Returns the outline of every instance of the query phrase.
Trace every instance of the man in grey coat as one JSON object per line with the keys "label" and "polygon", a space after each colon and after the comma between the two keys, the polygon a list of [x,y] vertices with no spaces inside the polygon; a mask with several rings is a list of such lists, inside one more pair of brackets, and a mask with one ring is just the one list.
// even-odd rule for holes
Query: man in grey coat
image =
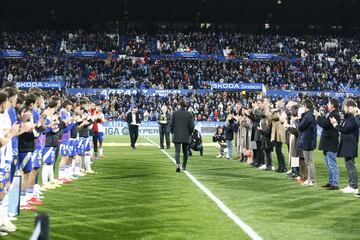
{"label": "man in grey coat", "polygon": [[194,121],[192,114],[186,109],[186,103],[182,99],[179,103],[180,108],[181,109],[173,113],[170,123],[170,131],[172,134],[172,141],[175,146],[176,172],[180,172],[180,149],[182,145],[183,156],[183,160],[182,169],[186,171],[186,167],[188,156],[188,147],[191,141],[191,136],[194,129],[195,128]]}

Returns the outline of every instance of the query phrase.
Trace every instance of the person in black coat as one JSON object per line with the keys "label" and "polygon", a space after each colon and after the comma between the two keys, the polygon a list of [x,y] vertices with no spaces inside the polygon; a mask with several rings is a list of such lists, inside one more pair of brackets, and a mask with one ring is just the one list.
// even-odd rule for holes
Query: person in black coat
{"label": "person in black coat", "polygon": [[272,170],[272,159],[271,154],[273,150],[273,146],[271,142],[271,138],[272,124],[271,120],[267,118],[265,118],[261,120],[260,125],[257,130],[262,136],[261,148],[263,152],[264,160],[265,164],[259,167],[259,169],[270,171]]}
{"label": "person in black coat", "polygon": [[237,130],[237,126],[234,115],[232,114],[228,114],[227,119],[225,123],[225,129],[224,129],[226,141],[227,149],[228,150],[226,158],[229,160],[231,160],[232,156],[232,148],[233,144],[232,143],[234,136],[234,132],[238,131]]}
{"label": "person in black coat", "polygon": [[345,157],[345,163],[349,178],[349,184],[346,188],[342,189],[342,193],[358,193],[358,179],[357,170],[355,164],[355,158],[357,157],[358,149],[359,127],[353,113],[352,113],[357,106],[356,101],[349,99],[344,102],[344,118],[343,122],[339,125],[337,121],[334,117],[330,118],[331,123],[337,131],[341,133],[339,147],[337,157]]}
{"label": "person in black coat", "polygon": [[339,103],[337,99],[331,98],[328,104],[328,108],[330,112],[325,116],[321,116],[320,112],[314,111],[314,114],[317,120],[318,125],[322,128],[322,131],[319,146],[319,150],[323,150],[325,164],[328,170],[328,183],[321,187],[327,188],[330,190],[338,190],[339,178],[339,168],[336,159],[339,142],[339,134],[337,130],[333,126],[330,121],[330,118],[335,118],[338,124],[340,123],[340,115],[338,110],[339,106]]}
{"label": "person in black coat", "polygon": [[303,108],[304,112],[301,117],[298,127],[299,135],[298,137],[297,148],[302,150],[304,155],[305,163],[308,170],[308,179],[304,182],[304,186],[315,186],[315,166],[313,158],[313,152],[316,148],[317,134],[317,123],[314,114],[313,104],[310,99],[303,100]]}
{"label": "person in black coat", "polygon": [[141,122],[139,113],[138,112],[138,107],[136,106],[135,105],[132,109],[132,111],[128,113],[126,118],[128,125],[131,143],[131,147],[134,149],[136,149],[135,145],[138,138],[138,129]]}
{"label": "person in black coat", "polygon": [[188,158],[188,147],[191,141],[191,136],[195,126],[193,116],[190,112],[186,110],[186,103],[182,99],[179,103],[181,109],[173,113],[170,123],[170,131],[172,134],[172,141],[175,146],[176,172],[180,172],[180,149],[182,146],[183,156],[183,160],[182,169],[186,171],[186,167]]}

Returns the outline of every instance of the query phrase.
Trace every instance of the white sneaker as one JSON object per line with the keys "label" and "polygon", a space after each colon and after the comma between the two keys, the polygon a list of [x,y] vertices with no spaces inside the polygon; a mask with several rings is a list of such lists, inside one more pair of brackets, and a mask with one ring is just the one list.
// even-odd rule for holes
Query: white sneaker
{"label": "white sneaker", "polygon": [[38,199],[44,199],[44,196],[43,196],[39,194],[34,194],[33,196]]}
{"label": "white sneaker", "polygon": [[271,171],[275,171],[275,167],[273,165],[271,169],[273,170]]}
{"label": "white sneaker", "polygon": [[89,174],[95,174],[96,172],[92,170],[87,170],[86,173]]}
{"label": "white sneaker", "polygon": [[52,182],[58,185],[62,185],[65,184],[61,181],[57,179],[56,179]]}
{"label": "white sneaker", "polygon": [[292,173],[292,169],[291,169],[287,171],[286,174],[288,174]]}
{"label": "white sneaker", "polygon": [[1,232],[0,230],[0,237],[4,237],[9,235],[8,234],[7,232]]}
{"label": "white sneaker", "polygon": [[74,174],[77,174],[75,175],[82,177],[86,175],[86,174],[82,172],[78,172]]}
{"label": "white sneaker", "polygon": [[7,227],[17,230],[17,227],[8,219],[4,221],[3,224],[4,225]]}
{"label": "white sneaker", "polygon": [[34,191],[37,192],[42,192],[46,191],[46,189],[42,187],[38,184],[35,184],[34,187]]}
{"label": "white sneaker", "polygon": [[351,187],[349,187],[349,188],[342,191],[343,193],[350,194],[354,194],[358,193],[358,189],[355,189]]}
{"label": "white sneaker", "polygon": [[15,224],[14,226],[10,221],[4,221],[2,226],[0,226],[0,231],[2,232],[6,232],[8,233],[13,232],[17,231],[16,230]]}
{"label": "white sneaker", "polygon": [[220,158],[224,155],[218,154],[220,155],[216,156],[216,158]]}
{"label": "white sneaker", "polygon": [[311,180],[307,180],[301,185],[308,187],[314,187],[315,186],[315,182],[314,184]]}
{"label": "white sneaker", "polygon": [[14,216],[8,216],[9,221],[17,221],[17,218]]}
{"label": "white sneaker", "polygon": [[308,179],[302,183],[302,186],[307,186],[309,184],[310,180]]}
{"label": "white sneaker", "polygon": [[343,192],[344,191],[348,191],[350,187],[351,186],[347,186],[344,188],[339,190]]}
{"label": "white sneaker", "polygon": [[263,165],[258,168],[258,169],[265,170],[266,169],[266,165],[264,163]]}

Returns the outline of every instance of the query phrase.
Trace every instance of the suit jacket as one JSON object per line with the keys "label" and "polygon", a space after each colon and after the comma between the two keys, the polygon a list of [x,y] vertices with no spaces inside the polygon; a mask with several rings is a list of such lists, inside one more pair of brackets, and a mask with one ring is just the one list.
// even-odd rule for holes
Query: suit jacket
{"label": "suit jacket", "polygon": [[338,110],[333,110],[335,111],[330,112],[328,116],[326,117],[322,116],[317,119],[317,122],[319,126],[323,129],[321,135],[319,146],[319,150],[321,150],[333,152],[337,152],[339,143],[339,135],[338,131],[334,128],[330,121],[330,118],[333,117],[337,120],[338,124],[340,124],[340,116]]}
{"label": "suit jacket", "polygon": [[[129,129],[132,125],[131,126],[132,118],[132,112],[130,112],[128,113],[127,114],[126,120],[128,124]],[[138,112],[134,115],[136,115],[136,123],[139,124],[141,123],[141,121],[139,113]]]}
{"label": "suit jacket", "polygon": [[341,125],[337,125],[335,129],[341,133],[340,142],[338,152],[338,157],[352,158],[357,157],[358,149],[359,128],[357,122],[355,118],[351,113],[347,113],[346,115],[345,113],[345,118]]}
{"label": "suit jacket", "polygon": [[193,131],[195,127],[194,120],[192,114],[185,109],[181,109],[175,112],[174,112],[171,118],[170,125],[170,131],[172,134],[172,142],[175,143],[185,143],[190,144],[191,140],[191,136]]}
{"label": "suit jacket", "polygon": [[316,149],[317,133],[317,123],[314,115],[313,114],[313,110],[310,110],[304,113],[303,113],[302,117],[298,126],[299,135],[298,137],[297,148],[300,149],[307,151],[311,151],[315,149]]}

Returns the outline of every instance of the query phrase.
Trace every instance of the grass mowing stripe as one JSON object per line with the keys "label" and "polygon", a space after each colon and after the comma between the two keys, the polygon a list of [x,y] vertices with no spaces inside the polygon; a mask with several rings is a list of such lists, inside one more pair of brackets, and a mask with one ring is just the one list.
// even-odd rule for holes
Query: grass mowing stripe
{"label": "grass mowing stripe", "polygon": [[[188,171],[184,171],[184,172],[194,184],[200,188],[213,202],[215,202],[218,207],[231,219],[247,234],[253,239],[256,240],[262,240],[262,238],[249,226],[245,223],[231,211],[228,207],[209,190],[200,182]],[[176,164],[175,160],[169,153],[162,149],[160,150],[175,164]],[[155,146],[159,148],[160,146],[149,138],[145,137],[145,138]]]}

